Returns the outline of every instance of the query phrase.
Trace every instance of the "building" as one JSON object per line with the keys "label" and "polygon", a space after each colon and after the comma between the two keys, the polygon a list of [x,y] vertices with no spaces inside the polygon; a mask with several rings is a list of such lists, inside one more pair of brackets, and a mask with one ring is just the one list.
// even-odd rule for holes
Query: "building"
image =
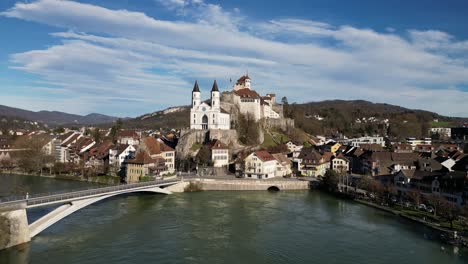
{"label": "building", "polygon": [[142,177],[153,177],[159,175],[167,170],[165,163],[165,159],[161,158],[162,157],[151,158],[147,151],[139,151],[136,155],[134,159],[132,159],[125,161],[125,165],[126,169],[125,174],[125,182],[130,183],[139,182]]}
{"label": "building", "polygon": [[161,175],[170,174],[175,172],[175,150],[162,142],[164,141],[156,139],[152,137],[144,137],[138,148],[142,150],[142,151],[146,151],[149,156],[154,160],[158,158],[164,158],[165,170],[157,170]]}
{"label": "building", "polygon": [[82,134],[78,132],[70,131],[58,137],[54,140],[54,156],[56,161],[64,163],[69,161],[70,157],[69,156],[69,146],[78,140],[82,135]]}
{"label": "building", "polygon": [[348,158],[347,158],[342,154],[341,153],[337,155],[338,156],[332,158],[331,161],[331,169],[337,172],[348,172],[350,167],[349,166],[350,162]]}
{"label": "building", "polygon": [[298,169],[301,174],[305,176],[316,177],[320,177],[324,176],[327,170],[330,169],[330,161],[333,154],[330,152],[326,152],[322,154],[315,149],[311,147],[307,148],[303,148],[298,158],[299,162],[298,163]]}
{"label": "building", "polygon": [[110,149],[109,152],[109,164],[116,169],[116,172],[120,170],[125,161],[129,160],[134,158],[136,150],[134,146],[132,145],[122,144],[118,144]]}
{"label": "building", "polygon": [[272,156],[277,160],[275,175],[277,177],[282,177],[289,176],[292,174],[291,165],[292,164],[291,160],[287,158],[287,156],[281,153],[272,154]]}
{"label": "building", "polygon": [[230,157],[229,152],[229,148],[219,140],[213,140],[210,145],[211,155],[211,159],[213,163],[213,167],[225,167],[229,166],[229,159]]}
{"label": "building", "polygon": [[260,96],[256,91],[251,89],[251,79],[247,74],[239,78],[233,88],[234,102],[238,107],[241,114],[250,116],[252,118],[257,121],[263,118],[268,119],[276,119],[280,118],[280,114],[272,109],[275,104],[276,106],[276,95],[272,94],[268,94],[264,97]]}
{"label": "building", "polygon": [[399,143],[392,145],[392,148],[393,152],[400,153],[409,153],[413,152],[413,148],[410,144],[406,144]]}
{"label": "building", "polygon": [[356,147],[361,147],[361,145],[366,144],[377,144],[382,146],[383,148],[385,145],[385,141],[383,137],[377,136],[365,136],[363,137],[355,138],[340,140],[340,142],[346,145],[350,145]]}
{"label": "building", "polygon": [[412,138],[407,138],[406,140],[408,144],[410,144],[413,148],[414,150],[417,145],[431,145],[432,143],[432,139],[430,138],[424,138],[420,139]]}
{"label": "building", "polygon": [[134,130],[120,130],[117,134],[117,142],[118,144],[129,145],[133,145],[135,146],[139,144],[140,142],[140,135]]}
{"label": "building", "polygon": [[441,137],[446,138],[450,138],[451,136],[451,128],[448,128],[439,127],[435,128],[430,128],[429,131],[431,135],[435,135],[437,134]]}
{"label": "building", "polygon": [[277,160],[270,153],[266,151],[256,151],[248,155],[244,160],[244,178],[261,179],[266,179],[276,177],[275,173],[277,164]]}
{"label": "building", "polygon": [[220,100],[220,93],[215,79],[211,91],[211,98],[209,102],[201,101],[201,94],[197,80],[192,91],[192,107],[190,113],[190,129],[202,130],[213,129],[221,129],[226,130],[230,129],[230,115],[221,109]]}
{"label": "building", "polygon": [[468,141],[468,124],[463,125],[465,126],[459,127],[451,128],[451,138],[455,140],[459,140]]}

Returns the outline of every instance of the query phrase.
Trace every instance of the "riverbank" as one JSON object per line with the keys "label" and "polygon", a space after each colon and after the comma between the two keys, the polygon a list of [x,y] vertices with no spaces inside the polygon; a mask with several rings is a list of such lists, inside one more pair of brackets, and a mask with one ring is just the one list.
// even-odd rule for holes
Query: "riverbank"
{"label": "riverbank", "polygon": [[355,202],[368,206],[387,212],[411,221],[415,223],[423,225],[432,229],[440,233],[441,235],[440,240],[448,244],[463,246],[468,248],[468,237],[462,236],[456,231],[444,228],[434,223],[429,222],[417,217],[412,216],[406,213],[399,210],[393,209],[387,206],[384,206],[360,199],[354,199]]}
{"label": "riverbank", "polygon": [[107,185],[116,185],[120,184],[120,177],[116,176],[111,176],[107,175],[101,176],[92,176],[85,178],[86,177],[68,175],[64,175],[42,174],[34,174],[22,172],[14,171],[10,171],[6,172],[2,171],[0,172],[1,174],[10,175],[23,175],[35,177],[40,177],[56,179],[62,180],[66,180],[86,182],[102,184]]}

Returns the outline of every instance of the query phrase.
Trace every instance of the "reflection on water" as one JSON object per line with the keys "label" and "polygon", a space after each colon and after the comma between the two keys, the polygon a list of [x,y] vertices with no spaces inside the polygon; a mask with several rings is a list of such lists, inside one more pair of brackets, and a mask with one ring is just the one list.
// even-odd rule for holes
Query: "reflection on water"
{"label": "reflection on water", "polygon": [[[94,204],[75,213],[46,230],[27,245],[0,252],[0,263],[188,263],[351,263],[467,263],[466,250],[454,255],[453,248],[425,238],[430,236],[430,230],[405,222],[392,215],[350,202],[339,200],[322,193],[301,191],[271,193],[251,191],[247,192],[206,192],[166,195],[141,194],[116,197]],[[41,214],[41,210],[31,210],[31,218]]]}

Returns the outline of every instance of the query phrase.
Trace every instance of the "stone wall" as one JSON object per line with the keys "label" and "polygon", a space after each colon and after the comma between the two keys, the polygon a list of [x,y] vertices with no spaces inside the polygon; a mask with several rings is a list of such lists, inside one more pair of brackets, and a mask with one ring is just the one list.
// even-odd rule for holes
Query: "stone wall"
{"label": "stone wall", "polygon": [[263,122],[263,127],[267,129],[279,129],[283,131],[286,131],[295,127],[295,123],[293,119],[287,118],[282,118],[278,119],[264,119]]}
{"label": "stone wall", "polygon": [[26,212],[26,206],[25,202],[20,204],[17,204],[11,207],[0,208],[0,250],[14,246],[29,242],[30,238],[29,227]]}
{"label": "stone wall", "polygon": [[202,179],[200,182],[202,183],[202,187],[204,191],[246,191],[251,190],[264,191],[271,187],[276,187],[280,190],[305,190],[309,189],[309,181],[289,180],[252,180],[246,179],[244,180],[240,179],[232,180]]}

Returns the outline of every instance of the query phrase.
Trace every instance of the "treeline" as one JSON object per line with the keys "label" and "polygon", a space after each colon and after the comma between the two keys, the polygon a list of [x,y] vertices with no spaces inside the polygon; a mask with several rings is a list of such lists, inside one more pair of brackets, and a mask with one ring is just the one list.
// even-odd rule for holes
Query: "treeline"
{"label": "treeline", "polygon": [[[322,134],[329,135],[344,134],[349,137],[374,134],[385,135],[396,138],[415,137],[421,137],[428,136],[427,132],[430,127],[430,123],[435,119],[443,120],[445,118],[432,112],[417,110],[411,110],[397,106],[385,104],[376,104],[364,101],[346,101],[336,100],[302,104],[286,104],[284,108],[286,116],[294,119],[297,127],[311,134]],[[388,123],[383,121],[388,119]],[[372,121],[368,120],[372,117]]]}

